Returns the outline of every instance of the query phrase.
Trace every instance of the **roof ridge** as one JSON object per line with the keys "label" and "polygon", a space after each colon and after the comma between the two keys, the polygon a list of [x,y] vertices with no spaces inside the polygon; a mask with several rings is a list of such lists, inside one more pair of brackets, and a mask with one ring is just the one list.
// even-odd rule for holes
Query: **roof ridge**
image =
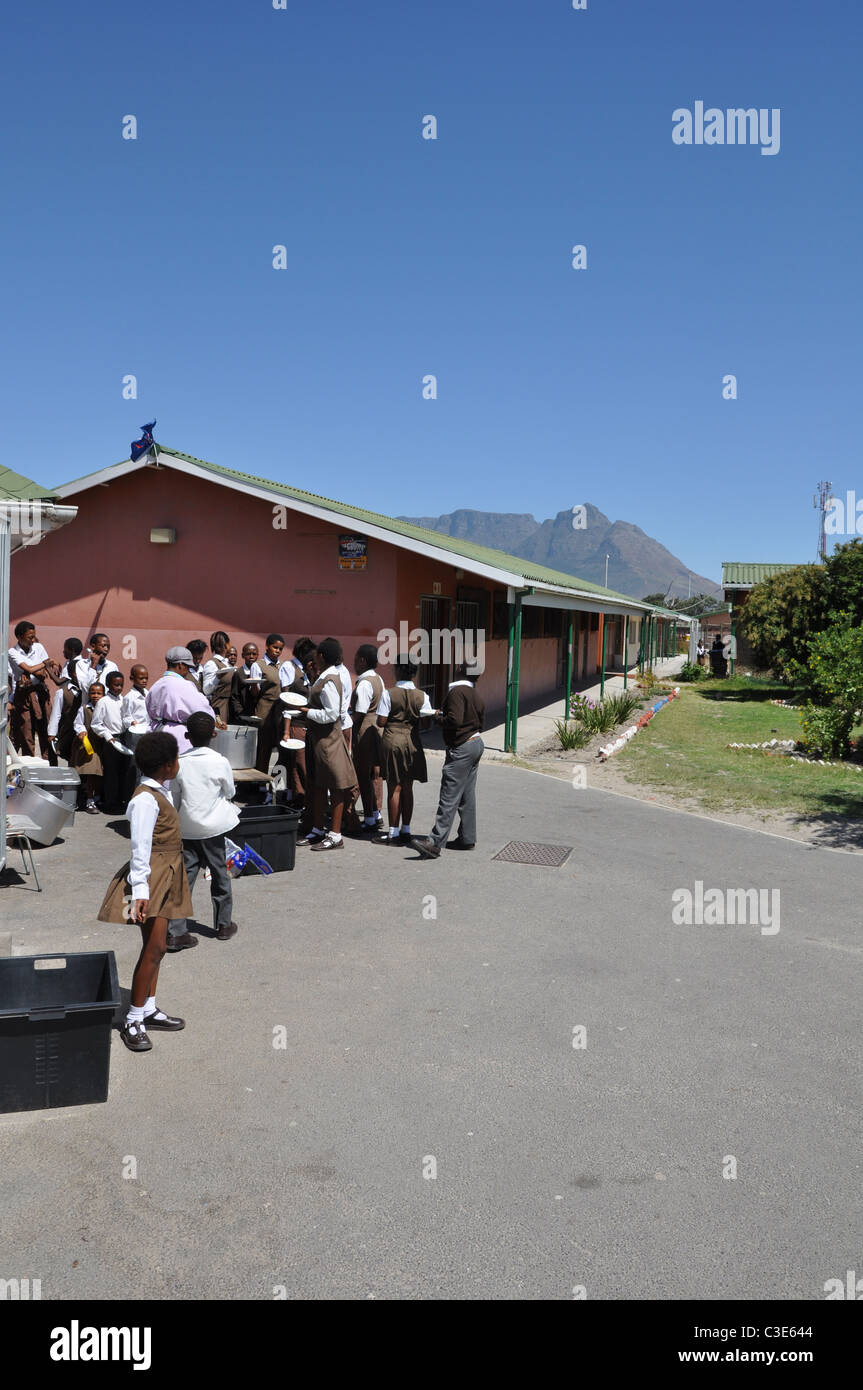
{"label": "roof ridge", "polygon": [[296,495],[317,503],[323,503],[358,520],[364,519],[396,534],[423,540],[464,558],[501,566],[501,560],[527,580],[577,589],[602,597],[640,603],[640,599],[598,585],[566,572],[540,566],[512,554],[472,542],[458,544],[456,538],[357,506],[276,481],[214,463],[157,443],[158,450],[201,466],[215,473],[259,483],[270,489]]}

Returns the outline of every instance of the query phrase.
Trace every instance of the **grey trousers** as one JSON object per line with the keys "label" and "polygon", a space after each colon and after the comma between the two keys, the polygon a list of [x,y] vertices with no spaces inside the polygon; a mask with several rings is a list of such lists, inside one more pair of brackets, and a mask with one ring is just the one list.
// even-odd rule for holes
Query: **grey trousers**
{"label": "grey trousers", "polygon": [[[213,925],[216,930],[230,924],[232,915],[232,881],[226,866],[225,835],[218,835],[204,840],[183,840],[184,863],[191,893],[199,872],[202,868],[209,868],[212,874],[210,887],[213,909]],[[176,919],[169,922],[168,936],[182,936],[188,929],[188,919]]]}
{"label": "grey trousers", "polygon": [[430,837],[435,844],[442,847],[446,843],[456,815],[460,817],[459,833],[462,840],[471,844],[476,843],[476,785],[478,765],[484,750],[483,740],[477,736],[456,747],[447,750],[442,775],[439,802],[436,818]]}

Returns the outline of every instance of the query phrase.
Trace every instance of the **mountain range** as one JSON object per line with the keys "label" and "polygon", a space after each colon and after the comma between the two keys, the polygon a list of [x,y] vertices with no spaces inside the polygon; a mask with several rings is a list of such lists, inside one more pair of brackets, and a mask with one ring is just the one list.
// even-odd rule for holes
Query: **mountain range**
{"label": "mountain range", "polygon": [[403,521],[505,552],[597,584],[605,585],[606,559],[608,555],[608,588],[636,598],[661,591],[671,598],[703,593],[722,598],[719,584],[686,568],[682,561],[635,524],[619,520],[613,522],[589,502],[582,508],[561,511],[553,518],[539,522],[532,514],[500,513],[461,509],[438,517],[399,517]]}

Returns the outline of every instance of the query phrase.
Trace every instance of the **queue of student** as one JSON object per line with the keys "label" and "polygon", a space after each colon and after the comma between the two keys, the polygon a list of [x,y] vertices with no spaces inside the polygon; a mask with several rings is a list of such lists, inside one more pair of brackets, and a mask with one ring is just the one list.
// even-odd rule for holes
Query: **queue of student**
{"label": "queue of student", "polygon": [[[482,751],[483,703],[465,667],[457,668],[439,711],[416,685],[417,665],[405,655],[395,665],[395,684],[388,690],[377,672],[378,650],[368,643],[355,652],[353,681],[337,639],[298,638],[286,660],[284,637],[270,632],[262,655],[254,642],[243,646],[241,662],[227,632],[213,632],[208,645],[198,638],[167,651],[165,673],[150,687],[148,671],[139,662],[130,671],[130,690],[111,657],[106,634],[92,633],[85,653],[80,638],[66,638],[61,665],[38,642],[34,624],[18,622],[9,660],[12,741],[20,752],[34,755],[37,740],[44,757],[56,765],[58,754],[80,771],[86,811],[115,813],[124,809],[131,826],[131,857],[112,878],[98,917],[104,922],[137,922],[143,934],[122,1041],[135,1053],[152,1049],[148,1030],[180,1031],[185,1022],[160,1010],[154,997],[163,954],[198,945],[187,924],[192,915],[191,889],[201,868],[209,872],[215,938],[226,941],[236,934],[224,837],[238,824],[233,775],[228,760],[209,747],[218,729],[235,722],[257,728],[257,768],[269,774],[273,755],[285,768],[286,798],[302,810],[299,845],[318,853],[342,850],[346,833],[383,847],[410,846],[426,859],[437,859],[444,847],[472,851],[476,842],[476,779]],[[413,835],[414,783],[429,780],[421,733],[434,719],[441,725],[446,749],[437,814],[430,836]],[[460,827],[454,840],[447,839],[457,815]],[[388,827],[382,826],[385,783]]]}

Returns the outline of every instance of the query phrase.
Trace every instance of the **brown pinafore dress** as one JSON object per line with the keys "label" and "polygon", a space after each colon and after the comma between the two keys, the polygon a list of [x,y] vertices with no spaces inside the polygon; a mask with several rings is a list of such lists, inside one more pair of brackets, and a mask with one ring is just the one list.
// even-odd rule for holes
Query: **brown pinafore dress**
{"label": "brown pinafore dress", "polygon": [[354,690],[352,702],[355,706],[357,689],[361,680],[366,680],[372,685],[373,695],[368,711],[361,716],[359,724],[355,723],[352,750],[357,771],[362,776],[370,777],[381,764],[381,744],[380,731],[377,724],[378,711],[384,687],[381,677],[376,672],[366,671],[358,680]]}
{"label": "brown pinafore dress", "polygon": [[381,761],[382,775],[388,784],[401,784],[407,781],[417,781],[423,783],[427,782],[427,768],[424,750],[419,738],[420,711],[425,701],[425,693],[420,690],[396,686],[389,691],[391,707],[381,738]]}
{"label": "brown pinafore dress", "polygon": [[85,706],[82,716],[86,731],[94,750],[92,754],[88,754],[82,741],[76,736],[69,760],[69,764],[82,776],[90,776],[101,777],[103,773],[102,763],[99,754],[102,740],[91,732],[91,724],[94,711],[93,707]]}
{"label": "brown pinafore dress", "polygon": [[[322,724],[315,721],[309,722],[307,728],[307,750],[312,752],[315,784],[334,791],[349,790],[356,786],[356,776],[352,760],[344,739],[340,719],[336,718],[332,723]],[[321,693],[325,685],[330,683],[335,685],[341,703],[343,693],[341,683],[337,675],[330,673],[318,679],[312,687],[309,696],[309,707],[314,710],[323,708]]]}
{"label": "brown pinafore dress", "polygon": [[218,670],[216,687],[208,698],[216,716],[228,723],[235,668],[229,664],[225,658],[214,657],[215,662],[224,661],[224,665]]}
{"label": "brown pinafore dress", "polygon": [[[132,799],[145,794],[155,797],[160,809],[153,831],[150,865],[148,918],[159,916],[174,919],[194,917],[194,911],[183,859],[183,850],[179,816],[168,796],[142,784],[134,791]],[[98,914],[98,920],[111,923],[125,923],[131,920],[129,913],[131,894],[128,877],[130,865],[128,860],[113,876]]]}

